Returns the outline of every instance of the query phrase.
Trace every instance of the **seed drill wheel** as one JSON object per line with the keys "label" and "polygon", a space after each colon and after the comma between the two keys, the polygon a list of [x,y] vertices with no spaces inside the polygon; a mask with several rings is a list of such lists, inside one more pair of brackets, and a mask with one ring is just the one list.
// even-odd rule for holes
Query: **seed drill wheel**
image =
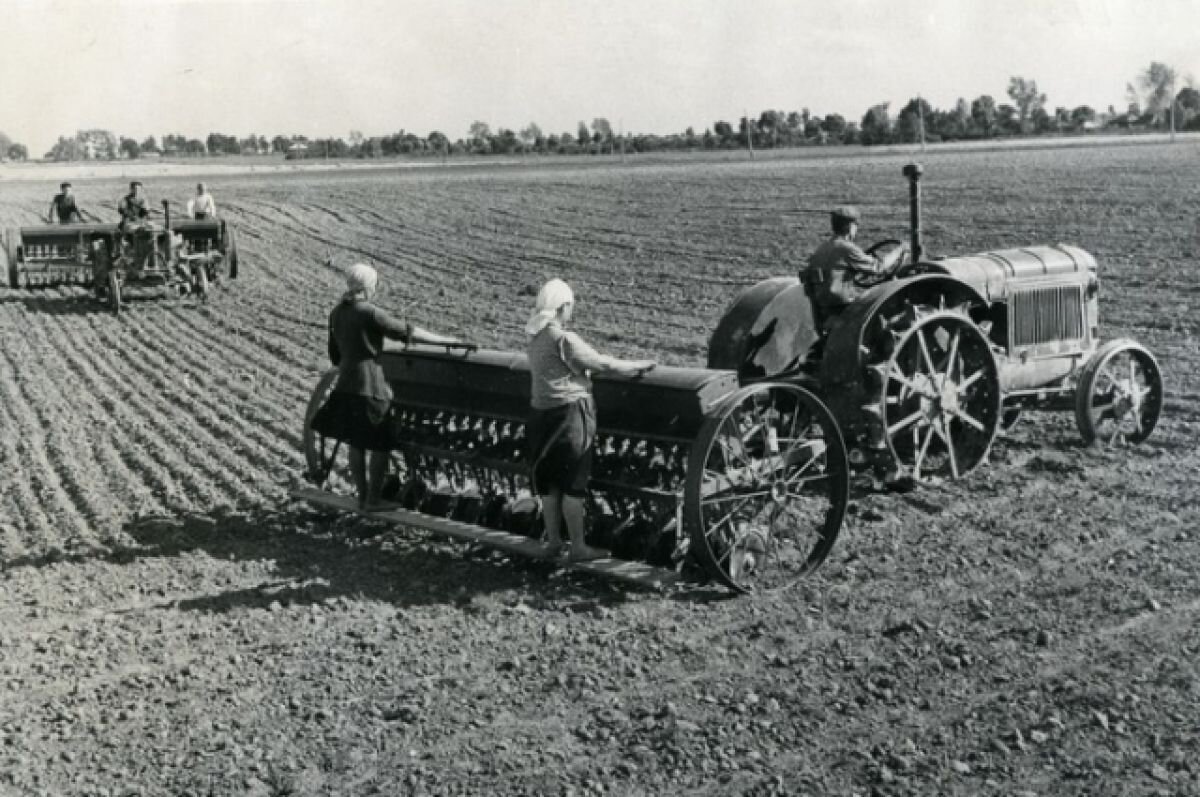
{"label": "seed drill wheel", "polygon": [[234,230],[226,222],[222,222],[221,225],[223,241],[223,251],[224,259],[228,266],[227,276],[231,279],[236,279],[238,275],[239,258]]}
{"label": "seed drill wheel", "polygon": [[[349,446],[334,439],[324,437],[312,427],[314,417],[333,393],[338,374],[337,368],[323,374],[310,397],[305,410],[303,430],[303,446],[306,464],[305,478],[317,487],[342,495],[356,495],[356,489],[349,464]],[[413,480],[406,459],[393,451],[391,458],[391,474],[403,485]]]}
{"label": "seed drill wheel", "polygon": [[965,309],[937,310],[927,305],[913,305],[889,328],[896,342],[890,356],[870,366],[879,374],[882,387],[878,405],[863,408],[880,419],[884,441],[896,464],[917,479],[932,476],[958,478],[976,467],[985,457],[998,431],[1001,414],[1001,395],[997,365],[986,335],[966,316]]}
{"label": "seed drill wheel", "polygon": [[1148,438],[1157,424],[1163,404],[1163,384],[1160,369],[1155,359],[1147,349],[1132,340],[1118,339],[1103,344],[1083,369],[1076,391],[1076,417],[1081,436],[1086,444],[1090,445],[1099,440],[1108,445],[1121,441],[1137,444]]}
{"label": "seed drill wheel", "polygon": [[119,272],[117,269],[111,269],[108,274],[108,284],[109,304],[114,313],[120,315],[123,306],[122,287],[123,281]]}
{"label": "seed drill wheel", "polygon": [[194,267],[193,289],[200,300],[203,301],[207,300],[210,286],[208,275],[208,268],[207,264],[200,264]]}
{"label": "seed drill wheel", "polygon": [[742,592],[785,587],[816,569],[828,555],[841,528],[847,506],[849,483],[847,455],[842,436],[830,411],[812,393],[794,384],[764,382],[740,389],[724,401],[719,411],[707,421],[691,450],[684,496],[684,518],[694,552],[715,578],[731,588]]}
{"label": "seed drill wheel", "polygon": [[318,486],[330,489],[335,492],[354,492],[354,485],[349,473],[347,447],[334,440],[326,439],[312,427],[312,421],[319,409],[326,403],[333,391],[339,372],[334,368],[323,374],[306,405],[303,430],[303,442],[306,464],[306,477]]}

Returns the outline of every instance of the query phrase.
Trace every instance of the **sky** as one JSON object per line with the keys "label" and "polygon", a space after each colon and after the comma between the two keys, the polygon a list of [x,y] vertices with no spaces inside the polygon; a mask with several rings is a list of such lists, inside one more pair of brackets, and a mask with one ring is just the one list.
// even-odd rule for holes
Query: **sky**
{"label": "sky", "polygon": [[624,133],[672,133],[770,109],[838,113],[855,122],[873,103],[890,102],[894,111],[918,94],[942,109],[986,93],[1004,103],[1010,76],[1034,79],[1051,106],[1125,107],[1125,86],[1156,59],[1200,80],[1200,0],[561,0],[0,0],[0,129],[39,156],[60,136],[95,127],[138,139],[175,132],[202,139],[210,132],[318,137],[442,131],[452,139],[463,137],[474,120],[518,130],[535,121],[546,134],[570,131],[601,116]]}

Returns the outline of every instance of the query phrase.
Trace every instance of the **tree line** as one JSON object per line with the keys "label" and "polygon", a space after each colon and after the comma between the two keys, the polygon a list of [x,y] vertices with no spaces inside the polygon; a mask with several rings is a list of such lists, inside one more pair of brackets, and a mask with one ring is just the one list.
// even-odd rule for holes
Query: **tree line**
{"label": "tree line", "polygon": [[[1099,110],[1087,105],[1051,108],[1034,80],[1018,76],[1011,77],[1005,102],[988,95],[959,99],[952,108],[937,108],[921,97],[912,98],[893,116],[890,102],[875,104],[856,122],[840,115],[770,109],[734,121],[718,120],[701,132],[690,126],[684,132],[661,135],[615,132],[609,120],[599,117],[588,124],[581,120],[574,131],[547,134],[533,121],[519,131],[475,120],[464,137],[453,140],[439,130],[422,136],[403,130],[390,135],[369,137],[352,130],[347,139],[275,135],[270,139],[254,134],[244,138],[213,132],[203,140],[176,134],[139,141],[99,129],[81,130],[72,136],[61,136],[44,158],[57,161],[134,158],[150,155],[180,157],[283,154],[288,159],[474,155],[638,153],[675,150],[764,149],[835,144],[872,145],[1069,134],[1104,129],[1135,130],[1200,130],[1200,93],[1189,80],[1176,92],[1177,72],[1166,64],[1154,62],[1126,86],[1126,106]],[[0,133],[0,150],[14,160],[28,157],[27,150]]]}

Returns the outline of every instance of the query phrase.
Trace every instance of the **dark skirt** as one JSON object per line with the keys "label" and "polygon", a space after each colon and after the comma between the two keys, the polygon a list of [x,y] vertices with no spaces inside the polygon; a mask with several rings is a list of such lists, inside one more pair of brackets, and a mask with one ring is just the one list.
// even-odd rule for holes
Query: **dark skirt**
{"label": "dark skirt", "polygon": [[396,437],[390,401],[335,391],[313,417],[312,428],[324,437],[340,440],[355,448],[373,451],[389,451],[395,447]]}
{"label": "dark skirt", "polygon": [[534,492],[539,495],[545,495],[555,488],[568,495],[581,496],[586,493],[591,471],[596,425],[595,404],[589,396],[576,402],[545,410],[532,409],[527,426]]}

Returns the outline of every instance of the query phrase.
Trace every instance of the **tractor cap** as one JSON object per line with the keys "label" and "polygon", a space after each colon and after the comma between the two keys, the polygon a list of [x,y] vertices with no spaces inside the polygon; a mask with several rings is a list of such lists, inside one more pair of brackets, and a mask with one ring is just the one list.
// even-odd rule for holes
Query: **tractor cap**
{"label": "tractor cap", "polygon": [[850,205],[842,205],[834,208],[831,212],[832,219],[840,219],[855,222],[860,222],[861,215],[857,207]]}
{"label": "tractor cap", "polygon": [[60,189],[64,189],[72,187],[72,183],[68,182],[64,182],[60,184]]}
{"label": "tractor cap", "polygon": [[130,187],[131,189],[137,186],[143,186],[143,182],[135,180],[130,182]]}

